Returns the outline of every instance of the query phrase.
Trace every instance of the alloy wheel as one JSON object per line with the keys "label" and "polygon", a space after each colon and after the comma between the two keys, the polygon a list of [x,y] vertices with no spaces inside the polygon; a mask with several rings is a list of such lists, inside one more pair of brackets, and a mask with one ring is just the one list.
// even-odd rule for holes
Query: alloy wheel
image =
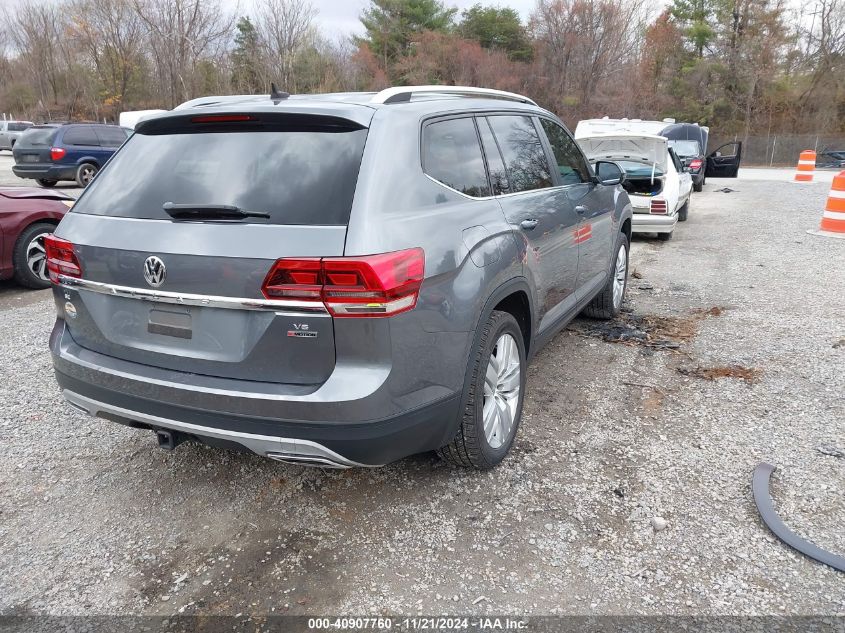
{"label": "alloy wheel", "polygon": [[483,429],[487,442],[491,448],[497,449],[507,442],[512,432],[517,413],[521,383],[522,370],[518,346],[512,335],[504,332],[498,339],[489,360],[485,375],[483,407]]}
{"label": "alloy wheel", "polygon": [[613,293],[613,301],[614,309],[618,310],[622,302],[625,286],[627,274],[627,249],[624,242],[618,252],[614,270]]}
{"label": "alloy wheel", "polygon": [[96,173],[96,169],[92,166],[83,166],[80,170],[80,179],[83,185],[83,186],[87,186],[91,181]]}
{"label": "alloy wheel", "polygon": [[28,243],[26,250],[26,258],[27,266],[31,273],[43,281],[49,281],[46,266],[46,252],[44,244],[44,240],[50,233],[45,232],[37,235]]}

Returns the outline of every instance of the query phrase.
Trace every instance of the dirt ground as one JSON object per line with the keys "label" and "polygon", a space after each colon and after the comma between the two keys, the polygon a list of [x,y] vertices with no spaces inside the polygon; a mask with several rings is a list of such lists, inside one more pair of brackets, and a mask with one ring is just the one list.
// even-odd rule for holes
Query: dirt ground
{"label": "dirt ground", "polygon": [[46,342],[55,315],[49,294],[24,292],[5,282],[0,289],[0,614],[109,614],[710,614],[845,615],[845,575],[810,560],[781,544],[760,522],[750,491],[752,470],[763,460],[777,465],[772,490],[778,512],[791,528],[822,547],[845,554],[845,242],[806,234],[819,223],[829,185],[745,178],[708,182],[703,193],[694,194],[689,218],[668,243],[641,236],[634,241],[627,311],[611,325],[578,319],[539,354],[530,369],[524,417],[513,454],[492,473],[453,470],[428,453],[376,470],[324,471],[284,465],[254,456],[187,444],[170,453],[157,449],[151,434],[84,417],[63,403],[53,380]]}

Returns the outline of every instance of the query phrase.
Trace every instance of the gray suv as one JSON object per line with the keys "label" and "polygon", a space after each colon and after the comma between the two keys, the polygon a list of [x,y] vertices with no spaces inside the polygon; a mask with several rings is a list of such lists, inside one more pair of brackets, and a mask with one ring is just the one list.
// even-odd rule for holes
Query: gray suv
{"label": "gray suv", "polygon": [[291,96],[203,98],[141,121],[132,136],[90,184],[46,244],[58,316],[50,341],[56,377],[66,400],[86,413],[155,432],[161,447],[171,449],[186,440],[251,451],[283,462],[332,467],[375,466],[433,449],[449,462],[479,469],[494,467],[508,454],[521,420],[528,359],[578,313],[606,319],[618,313],[626,288],[632,210],[616,164],[599,161],[593,170],[561,121],[524,96],[474,88],[403,87],[372,93]]}

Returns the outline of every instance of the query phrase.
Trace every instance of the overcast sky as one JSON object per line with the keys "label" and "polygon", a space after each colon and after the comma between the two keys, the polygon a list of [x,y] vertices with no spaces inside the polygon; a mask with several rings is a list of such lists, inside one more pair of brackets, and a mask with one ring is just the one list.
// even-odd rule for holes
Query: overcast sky
{"label": "overcast sky", "polygon": [[[359,17],[364,8],[369,5],[369,0],[311,0],[312,4],[319,11],[316,21],[323,33],[333,39],[354,33],[360,34],[362,30]],[[517,10],[525,23],[536,5],[536,0],[445,0],[444,4],[461,10],[477,3],[487,6],[507,6]],[[223,0],[223,4],[233,10],[238,7],[241,13],[251,13],[254,0]]]}

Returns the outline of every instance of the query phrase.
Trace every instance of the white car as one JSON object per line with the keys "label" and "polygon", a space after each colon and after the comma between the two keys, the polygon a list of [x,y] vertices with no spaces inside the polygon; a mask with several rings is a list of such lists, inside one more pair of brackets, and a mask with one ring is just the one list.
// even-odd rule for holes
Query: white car
{"label": "white car", "polygon": [[629,195],[633,211],[632,231],[640,233],[657,233],[659,239],[670,240],[678,221],[685,221],[688,214],[693,183],[691,176],[668,145],[668,140],[661,136],[630,132],[607,132],[581,137],[576,136],[576,140],[591,163],[601,160],[612,161],[619,165],[626,174],[622,185]]}

